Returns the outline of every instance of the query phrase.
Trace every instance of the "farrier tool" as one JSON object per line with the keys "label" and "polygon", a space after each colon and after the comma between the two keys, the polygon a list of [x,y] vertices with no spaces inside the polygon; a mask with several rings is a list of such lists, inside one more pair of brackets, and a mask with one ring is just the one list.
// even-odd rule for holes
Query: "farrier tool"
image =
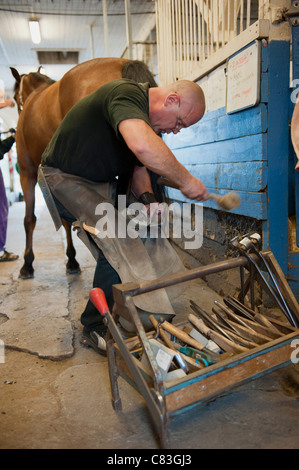
{"label": "farrier tool", "polygon": [[[240,206],[241,201],[240,197],[237,193],[233,192],[230,192],[222,196],[212,193],[208,193],[209,195],[209,199],[211,199],[215,200],[220,208],[227,210],[231,210],[236,208]],[[179,186],[175,183],[165,178],[161,177],[158,179],[158,183],[175,189],[179,189]]]}
{"label": "farrier tool", "polygon": [[[262,253],[261,253],[257,247],[257,245],[261,240],[260,235],[256,233],[247,234],[239,240],[238,236],[233,238],[231,241],[232,245],[237,248],[241,255],[244,255],[255,269],[257,271],[268,290],[270,294],[276,302],[281,310],[285,315],[289,322],[294,326],[298,328],[299,326],[299,321],[291,311],[282,293],[278,283],[270,267]],[[250,254],[250,250],[254,252],[260,259],[263,262],[267,272],[274,285],[275,286],[271,285],[256,262]]]}
{"label": "farrier tool", "polygon": [[211,339],[222,349],[226,352],[239,353],[244,352],[249,349],[238,344],[217,332],[206,326],[204,322],[200,318],[196,318],[193,314],[189,314],[188,319],[202,334]]}
{"label": "farrier tool", "polygon": [[157,319],[152,315],[150,315],[150,319],[157,332],[156,336],[153,338],[157,339],[160,336],[168,348],[169,348],[176,351],[176,355],[174,356],[174,360],[176,363],[178,367],[182,368],[187,374],[189,371],[188,365],[186,364],[185,359],[174,347],[172,343],[169,339],[164,331],[160,328],[162,323],[166,320],[160,319],[158,323]]}
{"label": "farrier tool", "polygon": [[[228,352],[232,350],[233,344],[235,344],[238,349],[238,345],[246,348],[250,348],[253,346],[247,340],[240,332],[237,328],[233,328],[235,332],[232,331],[232,326],[225,320],[223,316],[219,315],[219,312],[213,309],[212,308],[213,312],[217,315],[217,319],[221,321],[221,326],[218,321],[214,320],[211,315],[206,312],[198,305],[192,300],[190,300],[191,308],[199,317],[204,325],[200,324],[201,327],[206,326],[211,329],[210,334],[216,333],[218,335],[218,340],[214,342],[224,350]],[[203,332],[199,327],[199,325],[195,325],[202,334]],[[223,343],[226,339],[228,343]],[[189,321],[194,324],[193,320]],[[229,329],[225,328],[229,325]],[[222,346],[219,342],[222,341]],[[209,337],[211,340],[212,338],[210,335]]]}
{"label": "farrier tool", "polygon": [[215,362],[211,357],[210,355],[206,354],[202,351],[199,351],[189,346],[182,346],[178,344],[175,345],[179,352],[195,360],[197,362],[195,363],[203,364],[206,368],[210,365],[215,363]]}
{"label": "farrier tool", "polygon": [[262,326],[266,328],[269,335],[274,338],[282,336],[283,334],[279,329],[274,326],[266,316],[260,313],[255,312],[248,307],[243,304],[236,299],[230,296],[223,299],[225,304],[237,314],[241,315],[246,319],[250,321],[255,322],[255,329],[257,322]]}
{"label": "farrier tool", "polygon": [[190,347],[198,351],[198,354],[203,353],[204,357],[208,356],[212,362],[217,362],[219,359],[219,355],[209,350],[196,340],[180,329],[174,325],[173,325],[166,321],[164,321],[161,325],[163,329],[164,329],[169,333],[177,338],[182,342],[187,344],[189,348]]}

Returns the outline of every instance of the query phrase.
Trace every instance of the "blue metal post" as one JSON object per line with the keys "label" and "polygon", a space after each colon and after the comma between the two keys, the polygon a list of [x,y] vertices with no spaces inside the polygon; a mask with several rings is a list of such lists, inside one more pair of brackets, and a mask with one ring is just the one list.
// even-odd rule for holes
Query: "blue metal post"
{"label": "blue metal post", "polygon": [[271,41],[268,46],[269,59],[268,84],[269,90],[268,113],[268,226],[268,246],[273,252],[284,273],[287,274],[288,260],[288,163],[289,141],[288,111],[289,107],[289,87],[290,45],[289,41]]}

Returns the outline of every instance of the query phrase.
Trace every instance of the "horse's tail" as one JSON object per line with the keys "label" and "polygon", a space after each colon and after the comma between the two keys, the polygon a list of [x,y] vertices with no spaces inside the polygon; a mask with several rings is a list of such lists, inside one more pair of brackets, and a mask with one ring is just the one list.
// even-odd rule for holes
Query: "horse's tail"
{"label": "horse's tail", "polygon": [[141,61],[135,60],[128,60],[124,65],[122,69],[122,78],[126,78],[131,79],[137,82],[143,83],[148,82],[150,85],[150,87],[157,87],[157,84],[152,73],[150,71],[145,63]]}
{"label": "horse's tail", "polygon": [[[158,87],[153,75],[150,71],[145,63],[141,61],[135,60],[128,60],[124,65],[122,69],[122,78],[127,78],[142,83],[148,82],[150,87]],[[157,181],[159,176],[148,169],[151,180],[152,187],[155,195],[158,201],[162,202],[166,200],[166,191],[165,186],[159,185]]]}

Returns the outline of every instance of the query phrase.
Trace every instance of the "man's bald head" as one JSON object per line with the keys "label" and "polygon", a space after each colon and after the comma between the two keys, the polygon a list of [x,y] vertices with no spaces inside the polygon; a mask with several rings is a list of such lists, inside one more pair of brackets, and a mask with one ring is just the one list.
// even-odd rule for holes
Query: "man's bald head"
{"label": "man's bald head", "polygon": [[177,133],[181,128],[185,128],[194,124],[200,120],[204,114],[205,110],[205,99],[204,94],[200,86],[194,82],[186,80],[180,80],[171,84],[154,88],[150,88],[149,93],[150,119],[153,129],[158,133]]}

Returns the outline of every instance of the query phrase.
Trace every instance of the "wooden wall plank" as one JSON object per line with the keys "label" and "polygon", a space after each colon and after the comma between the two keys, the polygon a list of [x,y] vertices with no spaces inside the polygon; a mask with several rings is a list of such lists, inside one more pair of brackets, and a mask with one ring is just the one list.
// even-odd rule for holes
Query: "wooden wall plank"
{"label": "wooden wall plank", "polygon": [[214,163],[225,163],[261,161],[267,161],[267,133],[263,134],[256,134],[234,139],[200,145],[190,146],[183,148],[172,150],[177,159],[183,164]]}
{"label": "wooden wall plank", "polygon": [[264,190],[267,185],[267,162],[236,162],[232,164],[230,163],[203,164],[193,165],[185,165],[189,172],[194,176],[198,178],[207,186],[213,188],[232,190],[243,191],[258,192]]}
{"label": "wooden wall plank", "polygon": [[205,144],[212,142],[217,142],[237,138],[244,136],[266,132],[267,128],[267,107],[263,102],[256,106],[230,115],[226,115],[225,108],[221,108],[212,112],[205,114],[201,121],[186,129],[182,129],[178,135],[170,134],[163,136],[166,145],[172,149],[181,148],[187,146]]}

